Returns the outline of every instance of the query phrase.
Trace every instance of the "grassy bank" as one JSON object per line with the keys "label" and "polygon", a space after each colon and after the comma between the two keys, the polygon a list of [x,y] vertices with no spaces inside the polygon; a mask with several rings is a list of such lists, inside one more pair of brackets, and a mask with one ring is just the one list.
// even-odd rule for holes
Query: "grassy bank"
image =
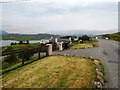
{"label": "grassy bank", "polygon": [[80,43],[76,42],[69,45],[70,49],[81,49],[90,48],[97,47],[93,44],[99,41],[95,40],[92,40],[90,41],[85,41],[82,43]]}
{"label": "grassy bank", "polygon": [[91,44],[72,44],[70,47],[70,49],[83,49],[88,48],[92,48],[94,46]]}
{"label": "grassy bank", "polygon": [[103,35],[103,37],[107,37],[111,40],[120,41],[120,32],[116,33]]}
{"label": "grassy bank", "polygon": [[66,88],[93,88],[95,87],[92,81],[95,80],[96,75],[95,70],[95,64],[90,60],[86,60],[88,59],[83,58],[68,56],[49,56],[51,57],[47,57],[40,60],[32,63],[28,65],[24,66],[12,71],[7,73],[3,75],[3,87],[16,88],[59,88],[63,87]]}

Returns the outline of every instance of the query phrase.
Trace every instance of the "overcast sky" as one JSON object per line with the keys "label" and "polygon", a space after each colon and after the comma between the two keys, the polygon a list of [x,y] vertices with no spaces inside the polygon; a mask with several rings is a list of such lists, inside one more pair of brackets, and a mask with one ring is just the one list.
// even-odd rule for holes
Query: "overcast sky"
{"label": "overcast sky", "polygon": [[0,22],[0,28],[3,30],[14,33],[32,33],[57,33],[67,31],[71,32],[75,30],[88,30],[92,32],[97,31],[113,30],[118,28],[118,0],[2,0],[2,2],[0,3],[2,6],[2,13],[0,19],[3,22]]}

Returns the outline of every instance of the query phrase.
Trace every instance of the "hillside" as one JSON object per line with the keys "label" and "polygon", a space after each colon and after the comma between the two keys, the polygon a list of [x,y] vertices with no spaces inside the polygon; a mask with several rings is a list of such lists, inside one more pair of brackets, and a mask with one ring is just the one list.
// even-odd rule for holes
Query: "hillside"
{"label": "hillside", "polygon": [[0,30],[0,35],[5,34],[10,34],[8,32]]}
{"label": "hillside", "polygon": [[3,34],[2,36],[2,40],[24,40],[22,41],[29,40],[34,40],[47,39],[51,38],[52,36],[59,37],[59,35],[47,34],[32,34],[34,35],[26,34]]}
{"label": "hillside", "polygon": [[103,39],[105,37],[107,37],[112,40],[119,41],[120,41],[120,32],[117,33],[109,34],[102,35]]}

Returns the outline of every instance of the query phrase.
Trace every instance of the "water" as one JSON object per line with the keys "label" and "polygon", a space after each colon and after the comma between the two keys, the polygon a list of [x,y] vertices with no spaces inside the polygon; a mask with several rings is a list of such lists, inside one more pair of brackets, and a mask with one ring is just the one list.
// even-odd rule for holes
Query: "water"
{"label": "water", "polygon": [[[16,43],[14,42],[19,43],[19,41],[13,40],[0,40],[0,46],[10,46],[11,42]],[[49,42],[49,40],[45,39],[41,40],[31,40],[28,42],[33,43],[38,43],[45,42]]]}

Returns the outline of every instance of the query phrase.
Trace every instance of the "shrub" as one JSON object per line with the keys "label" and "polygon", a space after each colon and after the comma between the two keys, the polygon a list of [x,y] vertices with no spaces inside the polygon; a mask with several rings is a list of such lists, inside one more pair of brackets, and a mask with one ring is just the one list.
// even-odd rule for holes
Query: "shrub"
{"label": "shrub", "polygon": [[14,43],[12,41],[10,45],[14,45]]}
{"label": "shrub", "polygon": [[64,49],[68,49],[69,47],[69,43],[63,43],[63,47]]}
{"label": "shrub", "polygon": [[9,46],[3,51],[6,52],[13,52],[15,50],[10,46]]}
{"label": "shrub", "polygon": [[16,62],[18,60],[15,54],[11,54],[9,55],[6,57],[5,57],[4,61],[9,63]]}
{"label": "shrub", "polygon": [[25,60],[29,60],[31,56],[32,57],[34,54],[34,50],[35,49],[25,48],[23,50],[19,52],[18,57]]}
{"label": "shrub", "polygon": [[29,40],[28,41],[27,39],[26,44],[29,44]]}
{"label": "shrub", "polygon": [[84,35],[81,37],[80,38],[85,41],[88,40],[89,42],[90,38],[90,37],[86,35]]}
{"label": "shrub", "polygon": [[19,41],[19,44],[23,44],[23,41]]}
{"label": "shrub", "polygon": [[17,58],[15,53],[14,52],[13,48],[10,46],[9,45],[5,51],[6,53],[10,52],[8,53],[12,53],[10,54],[6,57],[5,57],[4,61],[7,62],[11,63],[17,61]]}
{"label": "shrub", "polygon": [[58,45],[55,43],[51,44],[54,45],[52,47],[53,51],[58,50]]}

